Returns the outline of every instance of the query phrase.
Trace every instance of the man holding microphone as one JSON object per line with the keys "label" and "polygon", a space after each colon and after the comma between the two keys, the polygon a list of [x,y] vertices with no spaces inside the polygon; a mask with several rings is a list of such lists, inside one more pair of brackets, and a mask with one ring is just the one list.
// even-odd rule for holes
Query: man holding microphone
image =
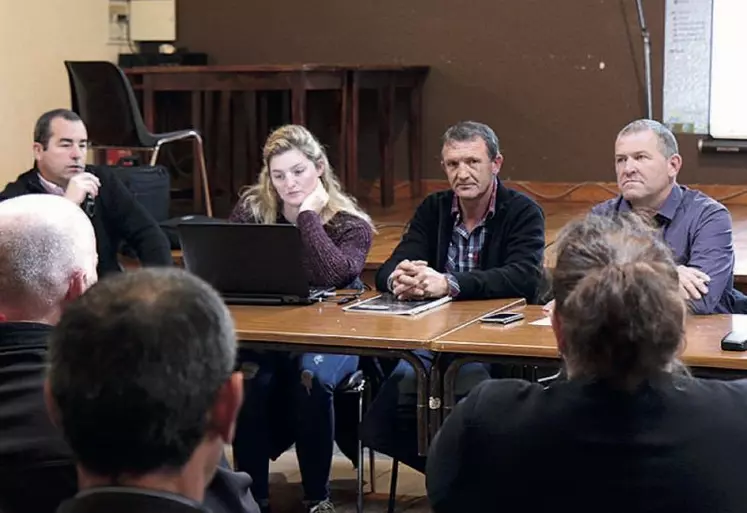
{"label": "man holding microphone", "polygon": [[88,137],[85,125],[76,113],[63,109],[56,109],[43,114],[35,125],[33,149],[35,161],[34,168],[21,174],[14,182],[8,184],[0,194],[0,201],[25,194],[54,194],[63,197],[82,207],[93,223],[97,244],[99,277],[121,270],[117,254],[124,241],[135,251],[142,266],[169,266],[173,264],[168,240],[155,221],[111,170],[105,167],[86,167],[86,156],[88,148]]}

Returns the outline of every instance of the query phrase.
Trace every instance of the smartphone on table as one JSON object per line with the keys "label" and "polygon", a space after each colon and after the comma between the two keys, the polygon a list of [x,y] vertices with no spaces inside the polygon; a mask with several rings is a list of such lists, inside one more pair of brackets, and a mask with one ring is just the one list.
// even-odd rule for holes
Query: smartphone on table
{"label": "smartphone on table", "polygon": [[495,323],[499,324],[504,325],[510,324],[518,321],[524,319],[524,314],[519,312],[498,312],[496,313],[490,314],[480,319],[481,322],[491,323]]}

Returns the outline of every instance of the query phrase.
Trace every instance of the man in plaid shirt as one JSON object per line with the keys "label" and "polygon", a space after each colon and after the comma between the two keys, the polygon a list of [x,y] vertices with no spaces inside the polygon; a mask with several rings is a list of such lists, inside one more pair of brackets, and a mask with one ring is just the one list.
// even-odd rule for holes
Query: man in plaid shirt
{"label": "man in plaid shirt", "polygon": [[[434,299],[449,295],[455,299],[525,298],[529,302],[536,302],[541,279],[545,244],[543,212],[537,203],[523,194],[505,187],[498,177],[504,159],[500,151],[498,138],[491,128],[481,123],[467,121],[451,126],[443,136],[442,165],[451,188],[429,195],[417,209],[400,243],[377,273],[376,283],[378,290],[390,292],[402,300]],[[415,419],[416,383],[413,368],[402,360],[386,381],[364,420],[362,436],[369,447],[390,455],[416,469],[424,470],[424,459],[417,454]],[[464,395],[477,383],[489,377],[486,366],[478,363],[462,366],[457,383],[457,395]],[[417,351],[426,368],[430,368],[433,356],[429,351]]]}

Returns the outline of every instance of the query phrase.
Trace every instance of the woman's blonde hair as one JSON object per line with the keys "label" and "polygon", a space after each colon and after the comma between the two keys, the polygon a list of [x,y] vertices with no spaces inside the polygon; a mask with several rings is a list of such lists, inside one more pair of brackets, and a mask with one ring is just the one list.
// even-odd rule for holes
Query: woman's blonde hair
{"label": "woman's blonde hair", "polygon": [[672,253],[645,217],[633,213],[611,217],[590,216],[583,220],[572,222],[564,230],[558,241],[558,257],[551,281],[555,298],[555,314],[559,317],[561,334],[564,342],[564,357],[569,366],[581,375],[604,380],[625,389],[629,389],[669,368],[681,367],[675,357],[685,338],[686,304],[680,293],[678,274]]}
{"label": "woman's blonde hair", "polygon": [[338,212],[345,212],[362,219],[374,229],[373,221],[357,204],[356,200],[344,192],[329,163],[326,153],[319,142],[309,130],[299,125],[285,125],[275,130],[268,138],[263,149],[263,164],[257,184],[245,188],[241,193],[240,201],[243,205],[260,224],[271,224],[276,223],[280,200],[271,180],[269,166],[271,158],[293,149],[298,150],[318,168],[322,170],[321,181],[329,196],[329,200],[320,213],[323,223],[327,224]]}

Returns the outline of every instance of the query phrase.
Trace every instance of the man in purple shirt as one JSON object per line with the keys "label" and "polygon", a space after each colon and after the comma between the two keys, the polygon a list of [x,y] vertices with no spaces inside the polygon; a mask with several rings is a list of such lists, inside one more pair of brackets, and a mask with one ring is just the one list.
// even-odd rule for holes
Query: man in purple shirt
{"label": "man in purple shirt", "polygon": [[672,132],[657,121],[642,119],[631,122],[619,132],[615,146],[615,158],[616,174],[620,195],[593,207],[592,214],[613,215],[619,212],[650,211],[660,228],[665,242],[672,248],[679,275],[681,292],[688,301],[692,312],[697,314],[736,313],[745,297],[733,288],[734,253],[732,235],[732,221],[728,210],[720,203],[700,192],[678,184],[676,178],[682,164],[682,158],[678,153],[678,144]]}

